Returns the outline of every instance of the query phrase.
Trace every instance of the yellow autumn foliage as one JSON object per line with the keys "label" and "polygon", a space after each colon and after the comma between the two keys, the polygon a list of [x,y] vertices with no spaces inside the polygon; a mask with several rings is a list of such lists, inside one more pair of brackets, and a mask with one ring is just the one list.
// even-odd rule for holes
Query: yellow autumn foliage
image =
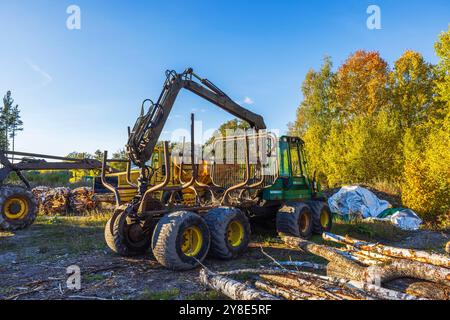
{"label": "yellow autumn foliage", "polygon": [[311,168],[317,171],[321,184],[331,187],[352,183],[373,183],[377,181],[384,181],[396,187],[400,185],[403,205],[412,209],[427,221],[439,223],[444,226],[450,227],[450,28],[439,36],[435,49],[440,61],[436,66],[426,62],[420,53],[408,49],[390,68],[377,52],[368,52],[360,50],[353,54],[333,73],[331,58],[326,58],[320,70],[310,70],[306,76],[302,86],[303,100],[297,112],[297,119],[289,125],[289,133],[300,136],[304,139]]}

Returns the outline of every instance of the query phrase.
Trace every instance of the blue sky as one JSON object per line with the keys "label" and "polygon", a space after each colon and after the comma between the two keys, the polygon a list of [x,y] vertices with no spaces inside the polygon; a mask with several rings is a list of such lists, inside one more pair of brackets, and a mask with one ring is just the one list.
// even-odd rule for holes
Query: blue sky
{"label": "blue sky", "polygon": [[[92,152],[98,149],[113,151],[123,147],[126,141],[126,126],[133,125],[143,99],[148,98],[158,99],[166,68],[181,71],[192,66],[196,72],[212,81],[238,102],[253,102],[244,106],[264,116],[269,128],[285,131],[287,122],[294,120],[296,109],[301,100],[300,85],[308,69],[319,67],[324,56],[330,54],[336,67],[357,49],[376,50],[391,64],[408,48],[421,52],[429,62],[438,62],[432,47],[439,33],[447,29],[450,22],[450,5],[448,0],[424,1],[408,0],[274,1],[261,0],[181,1],[110,1],[0,0],[0,36],[1,40],[0,61],[0,95],[10,89],[20,107],[25,128],[16,141],[16,150],[63,155],[75,150]],[[165,136],[177,128],[189,128],[189,112],[195,111],[205,130],[215,128],[232,117],[190,93],[183,92],[179,97],[167,126]],[[375,3],[381,8],[382,30],[369,30],[366,26],[367,6]],[[67,8],[72,3],[81,8],[81,30],[66,29]]]}

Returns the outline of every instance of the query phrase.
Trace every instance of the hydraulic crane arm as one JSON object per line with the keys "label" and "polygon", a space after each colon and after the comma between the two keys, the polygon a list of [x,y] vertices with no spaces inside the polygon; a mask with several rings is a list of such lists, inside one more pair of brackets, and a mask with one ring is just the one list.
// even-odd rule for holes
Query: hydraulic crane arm
{"label": "hydraulic crane arm", "polygon": [[[127,146],[127,151],[134,164],[141,167],[150,159],[159,138],[180,90],[184,88],[214,104],[236,117],[249,123],[251,127],[260,130],[267,129],[262,117],[244,108],[235,102],[208,80],[201,78],[194,73],[192,69],[188,69],[179,75],[174,71],[166,71],[167,78],[158,101],[154,104],[151,100],[144,100],[141,113],[129,135]],[[144,104],[148,101],[152,103],[147,113],[144,114]],[[195,77],[199,82],[193,81]]]}

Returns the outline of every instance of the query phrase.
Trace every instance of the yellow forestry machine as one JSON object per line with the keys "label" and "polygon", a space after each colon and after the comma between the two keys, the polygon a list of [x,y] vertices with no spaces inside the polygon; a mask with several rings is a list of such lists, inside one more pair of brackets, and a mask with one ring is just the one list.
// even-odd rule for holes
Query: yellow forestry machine
{"label": "yellow forestry machine", "polygon": [[[102,162],[91,159],[76,159],[9,151],[0,151],[0,230],[21,230],[33,223],[37,212],[37,204],[23,171],[84,169],[101,169],[101,174],[94,183],[94,193],[99,194],[106,192],[114,195],[115,209],[104,230],[107,245],[115,252],[124,256],[141,255],[151,250],[156,259],[167,268],[181,270],[195,268],[209,254],[221,259],[232,259],[245,251],[250,241],[252,218],[275,219],[278,233],[308,238],[311,234],[331,230],[332,216],[313,173],[310,176],[302,139],[285,135],[279,138],[266,131],[266,126],[262,117],[244,108],[235,102],[211,82],[196,75],[191,68],[181,73],[167,71],[163,89],[157,101],[144,100],[140,115],[132,129],[128,127],[127,160],[109,160],[105,151]],[[171,155],[168,142],[157,143],[177,96],[182,89],[186,89],[248,123],[251,129],[242,134],[217,138],[200,152],[196,152],[194,132],[194,115],[191,116],[190,156],[184,156],[184,144],[178,155]],[[3,183],[12,172],[23,182],[24,186],[8,185]],[[126,162],[127,172],[117,172],[110,166],[111,162]]]}
{"label": "yellow forestry machine", "polygon": [[[302,140],[297,137],[283,136],[279,138],[267,132],[263,118],[236,103],[211,82],[196,75],[191,68],[181,73],[167,71],[163,89],[157,101],[144,100],[140,115],[132,129],[128,128],[128,141],[126,148],[129,159],[126,172],[118,175],[107,173],[109,160],[105,151],[99,181],[101,185],[96,192],[103,188],[115,195],[116,208],[105,227],[105,238],[108,245],[113,251],[123,256],[141,255],[151,250],[156,259],[165,267],[176,270],[186,270],[196,267],[209,254],[221,259],[230,259],[244,252],[249,244],[251,231],[250,218],[275,219],[278,233],[308,238],[314,232],[319,233],[330,230],[332,222],[331,214],[314,176],[309,174]],[[191,116],[190,163],[184,163],[184,148],[178,155],[182,162],[170,155],[168,141],[158,145],[158,140],[178,95],[181,89],[188,90],[248,123],[252,129],[240,135],[216,138],[210,147],[208,160],[195,153],[194,116]],[[150,105],[147,111],[143,109],[146,103]],[[131,170],[132,165],[136,166],[137,170]]]}

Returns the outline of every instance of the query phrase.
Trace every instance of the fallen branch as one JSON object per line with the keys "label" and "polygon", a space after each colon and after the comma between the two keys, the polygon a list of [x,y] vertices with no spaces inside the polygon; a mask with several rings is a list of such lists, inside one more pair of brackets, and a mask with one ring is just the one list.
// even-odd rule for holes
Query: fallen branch
{"label": "fallen branch", "polygon": [[265,292],[257,290],[247,285],[234,280],[214,273],[203,268],[200,272],[200,282],[232,299],[237,300],[278,300],[278,298]]}
{"label": "fallen branch", "polygon": [[75,295],[71,295],[67,297],[73,299],[95,300],[103,300],[108,301],[106,300],[111,300],[113,299],[101,298],[103,297],[89,296]]}
{"label": "fallen branch", "polygon": [[249,269],[241,269],[226,271],[216,273],[219,275],[227,276],[245,274],[272,274],[277,275],[282,274],[286,274],[286,272],[290,272],[290,270],[275,268],[271,269],[267,268],[261,268],[257,269],[251,268],[247,268]]}
{"label": "fallen branch", "polygon": [[417,250],[392,247],[379,244],[366,242],[355,239],[349,237],[345,237],[326,232],[322,234],[324,240],[336,242],[342,244],[352,245],[354,247],[361,250],[372,252],[395,258],[399,258],[412,260],[430,264],[441,267],[450,268],[450,258],[444,255]]}
{"label": "fallen branch", "polygon": [[317,270],[326,270],[326,266],[322,264],[318,264],[306,261],[281,261],[277,263],[282,266],[292,266],[302,268],[307,268]]}
{"label": "fallen branch", "polygon": [[11,296],[5,298],[5,300],[14,300],[18,298],[19,297],[30,294],[34,293],[43,289],[43,286],[40,286],[28,291],[15,294]]}

